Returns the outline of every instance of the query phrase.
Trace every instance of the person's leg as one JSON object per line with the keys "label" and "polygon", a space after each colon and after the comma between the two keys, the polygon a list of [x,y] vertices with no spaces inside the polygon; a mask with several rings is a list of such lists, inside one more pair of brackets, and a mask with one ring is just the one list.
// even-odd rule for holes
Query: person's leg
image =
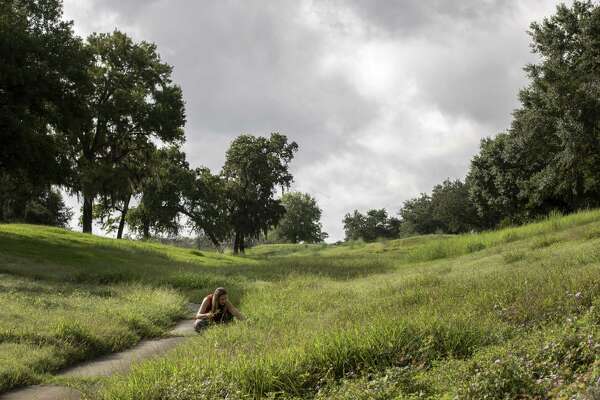
{"label": "person's leg", "polygon": [[200,320],[196,320],[194,324],[194,328],[196,332],[200,332],[201,331],[209,326],[209,322],[208,320],[204,320],[198,319]]}

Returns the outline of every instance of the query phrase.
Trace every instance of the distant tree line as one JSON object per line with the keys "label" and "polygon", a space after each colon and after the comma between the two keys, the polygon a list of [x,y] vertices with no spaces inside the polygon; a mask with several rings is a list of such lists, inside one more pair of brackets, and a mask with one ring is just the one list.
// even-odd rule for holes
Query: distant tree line
{"label": "distant tree line", "polygon": [[433,188],[431,195],[425,194],[405,202],[399,212],[399,220],[387,216],[386,210],[370,210],[364,215],[357,211],[346,215],[343,221],[347,239],[373,240],[379,237],[395,237],[413,234],[444,233],[456,233],[493,228],[503,224],[520,224],[555,211],[565,213],[600,206],[600,72],[598,61],[600,57],[600,7],[589,1],[575,1],[571,6],[559,5],[555,14],[539,23],[535,22],[530,25],[531,46],[540,61],[524,67],[530,82],[519,94],[520,106],[513,114],[513,119],[509,129],[493,137],[482,139],[479,154],[474,156],[465,180],[445,181]]}
{"label": "distant tree line", "polygon": [[299,147],[278,132],[266,137],[242,135],[231,142],[222,170],[215,174],[205,167],[191,168],[182,149],[184,141],[185,110],[181,88],[172,81],[172,67],[162,61],[155,45],[144,41],[136,42],[122,32],[92,34],[84,40],[73,33],[73,23],[62,20],[62,2],[58,0],[5,0],[0,6],[0,221],[21,221],[66,227],[73,213],[65,205],[59,189],[78,196],[83,202],[81,222],[83,232],[91,233],[95,219],[107,230],[122,238],[126,227],[133,234],[146,239],[155,236],[176,236],[184,226],[208,239],[216,248],[230,242],[235,253],[244,252],[247,242],[274,229],[282,222],[279,233],[283,241],[319,241],[323,239],[319,220],[321,212],[312,198],[298,194],[286,194],[283,199],[277,198],[278,190],[289,189],[293,179],[288,167]]}

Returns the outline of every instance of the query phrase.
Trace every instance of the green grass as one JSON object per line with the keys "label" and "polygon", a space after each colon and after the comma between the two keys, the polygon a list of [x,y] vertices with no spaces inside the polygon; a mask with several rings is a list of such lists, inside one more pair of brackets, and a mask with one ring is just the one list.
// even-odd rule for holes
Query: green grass
{"label": "green grass", "polygon": [[[193,251],[145,243],[112,241],[45,228],[25,226],[0,226],[0,253],[8,261],[0,266],[6,287],[32,288],[48,301],[37,305],[52,314],[52,321],[67,318],[73,326],[53,323],[39,332],[27,317],[15,324],[21,330],[1,342],[2,352],[16,357],[0,357],[0,370],[13,373],[1,376],[5,387],[37,379],[57,367],[55,348],[67,336],[77,358],[115,349],[146,336],[158,335],[178,314],[185,299],[198,300],[210,288],[225,284],[250,321],[211,329],[170,352],[167,356],[139,364],[131,373],[106,379],[89,397],[99,399],[283,398],[351,399],[432,398],[568,398],[593,395],[600,372],[600,327],[600,210],[554,217],[533,224],[485,233],[454,236],[428,236],[389,241],[335,245],[274,245],[252,248],[247,257],[237,258],[204,252],[199,257]],[[0,314],[1,319],[22,315],[36,295],[22,289],[1,299],[12,314]],[[105,323],[104,332],[87,325],[88,315],[105,316],[121,306],[122,323]],[[143,322],[130,320],[139,311],[149,319]],[[28,354],[15,363],[17,354]],[[62,297],[54,292],[64,286]]]}
{"label": "green grass", "polygon": [[229,279],[218,271],[231,265],[242,271],[257,263],[252,260],[243,260],[219,254],[165,246],[153,243],[114,240],[71,232],[59,229],[26,225],[0,225],[0,392],[16,386],[39,382],[47,374],[79,361],[130,347],[143,338],[159,336],[177,319],[186,315],[186,300],[197,301],[216,285],[222,284]]}

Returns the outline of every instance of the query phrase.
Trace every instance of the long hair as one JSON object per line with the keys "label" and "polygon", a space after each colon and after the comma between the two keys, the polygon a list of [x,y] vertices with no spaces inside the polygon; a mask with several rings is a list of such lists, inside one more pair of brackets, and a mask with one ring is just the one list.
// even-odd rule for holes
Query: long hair
{"label": "long hair", "polygon": [[227,290],[223,287],[219,287],[214,291],[212,299],[212,307],[211,313],[216,314],[220,307],[220,305],[219,300],[222,295],[226,295],[227,294]]}

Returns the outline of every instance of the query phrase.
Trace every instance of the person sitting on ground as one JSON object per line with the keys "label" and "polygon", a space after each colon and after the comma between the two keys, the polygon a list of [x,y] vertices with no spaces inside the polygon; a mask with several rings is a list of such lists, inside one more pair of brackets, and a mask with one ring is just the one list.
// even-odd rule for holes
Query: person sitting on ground
{"label": "person sitting on ground", "polygon": [[213,293],[206,296],[203,300],[196,316],[194,326],[195,330],[199,331],[207,327],[212,323],[227,323],[232,321],[234,316],[235,317],[240,320],[244,320],[245,318],[231,303],[228,299],[228,295],[226,289],[222,287],[218,287]]}

